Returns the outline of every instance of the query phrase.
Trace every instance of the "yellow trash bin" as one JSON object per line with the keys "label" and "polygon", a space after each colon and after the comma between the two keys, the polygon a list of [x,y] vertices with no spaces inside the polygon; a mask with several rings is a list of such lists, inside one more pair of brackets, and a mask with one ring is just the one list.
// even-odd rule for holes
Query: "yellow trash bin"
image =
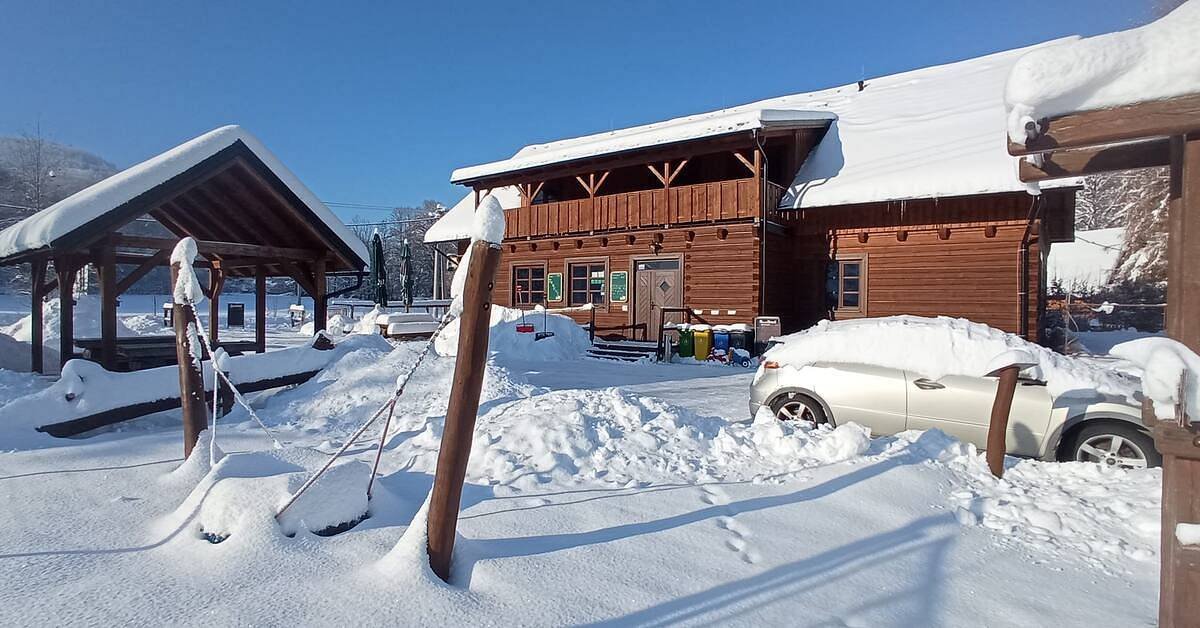
{"label": "yellow trash bin", "polygon": [[712,328],[708,325],[701,324],[692,326],[695,359],[702,361],[708,359],[711,353],[713,338]]}

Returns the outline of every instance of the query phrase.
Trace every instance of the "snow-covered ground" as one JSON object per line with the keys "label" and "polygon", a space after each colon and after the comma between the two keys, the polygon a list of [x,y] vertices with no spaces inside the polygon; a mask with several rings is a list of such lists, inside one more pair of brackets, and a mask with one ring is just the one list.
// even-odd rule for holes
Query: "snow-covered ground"
{"label": "snow-covered ground", "polygon": [[[284,445],[279,450],[241,408],[219,425],[216,441],[226,455],[210,473],[207,448],[182,465],[178,414],[163,413],[87,439],[64,440],[56,447],[0,454],[0,624],[330,625],[335,623],[424,625],[705,624],[840,626],[931,625],[1149,625],[1156,614],[1159,473],[1011,459],[1004,481],[993,480],[978,452],[935,431],[872,439],[855,424],[810,430],[746,416],[750,374],[743,369],[651,364],[614,364],[582,359],[569,332],[541,342],[559,346],[522,352],[520,335],[499,339],[487,371],[459,529],[452,585],[443,585],[424,566],[420,509],[431,484],[454,359],[437,353],[418,370],[397,408],[366,520],[348,532],[326,537],[306,532],[362,515],[368,473],[382,425],[377,425],[276,525],[273,510],[390,395],[397,374],[417,358],[421,343],[389,344],[378,337],[359,337],[318,377],[300,386],[256,397],[256,410]],[[36,387],[31,376],[0,372],[3,402]]]}

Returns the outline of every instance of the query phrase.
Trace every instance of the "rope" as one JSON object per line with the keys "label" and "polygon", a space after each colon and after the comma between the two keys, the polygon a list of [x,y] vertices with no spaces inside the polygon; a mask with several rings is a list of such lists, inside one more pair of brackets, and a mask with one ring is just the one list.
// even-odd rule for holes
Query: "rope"
{"label": "rope", "polygon": [[198,329],[198,334],[205,349],[209,354],[214,374],[213,407],[213,440],[215,444],[215,437],[217,418],[219,380],[224,381],[234,396],[235,402],[244,407],[250,416],[272,441],[276,449],[282,448],[282,445],[274,433],[267,427],[248,402],[237,387],[219,367],[216,358],[216,354],[206,333],[200,325],[198,315],[193,303],[186,304],[192,308],[193,315]]}
{"label": "rope", "polygon": [[339,457],[343,455],[382,414],[385,410],[389,411],[388,422],[383,431],[375,463],[367,489],[369,500],[375,475],[386,437],[395,405],[411,379],[428,355],[436,340],[454,317],[448,310],[436,329],[406,373],[397,378],[396,386],[390,398],[365,422],[358,428],[321,468],[300,487],[276,513],[276,520],[289,508],[328,470]]}

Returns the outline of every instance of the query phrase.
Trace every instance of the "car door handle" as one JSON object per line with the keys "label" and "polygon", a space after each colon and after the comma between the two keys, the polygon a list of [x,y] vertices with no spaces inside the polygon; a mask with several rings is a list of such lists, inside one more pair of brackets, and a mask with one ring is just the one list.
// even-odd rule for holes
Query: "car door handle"
{"label": "car door handle", "polygon": [[920,378],[913,381],[913,384],[917,387],[923,390],[929,390],[944,389],[945,385],[935,381],[925,378]]}

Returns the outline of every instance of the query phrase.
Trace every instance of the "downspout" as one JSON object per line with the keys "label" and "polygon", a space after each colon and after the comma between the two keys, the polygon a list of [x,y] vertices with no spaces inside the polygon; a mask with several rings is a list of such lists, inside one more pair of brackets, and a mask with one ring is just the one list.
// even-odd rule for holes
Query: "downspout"
{"label": "downspout", "polygon": [[1034,227],[1042,209],[1042,195],[1034,196],[1029,210],[1024,232],[1021,239],[1018,251],[1019,273],[1018,281],[1019,311],[1019,324],[1020,336],[1028,340],[1029,334],[1029,257],[1030,241]]}
{"label": "downspout", "polygon": [[752,130],[752,136],[761,155],[761,171],[759,184],[760,204],[760,269],[758,303],[758,315],[763,316],[767,314],[765,310],[766,303],[767,271],[767,245],[769,208],[767,206],[767,197],[769,164],[766,152],[761,140],[759,129]]}

